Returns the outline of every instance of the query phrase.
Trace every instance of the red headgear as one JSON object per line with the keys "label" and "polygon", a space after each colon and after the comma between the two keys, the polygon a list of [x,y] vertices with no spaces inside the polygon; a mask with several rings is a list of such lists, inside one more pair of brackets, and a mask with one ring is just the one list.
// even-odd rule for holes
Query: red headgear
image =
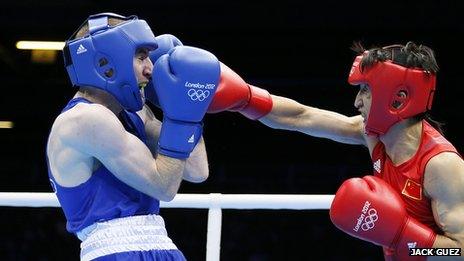
{"label": "red headgear", "polygon": [[379,61],[372,65],[372,66],[361,71],[361,61],[364,55],[359,55],[355,59],[348,77],[348,82],[352,85],[366,84],[370,87],[371,95],[371,106],[367,121],[365,128],[366,133],[370,135],[376,135],[385,134],[392,125],[403,119],[411,117],[431,109],[435,88],[436,78],[435,74],[427,72],[422,69],[416,68],[407,68],[399,64],[395,59],[394,55],[396,52],[392,51],[392,59],[383,62]]}

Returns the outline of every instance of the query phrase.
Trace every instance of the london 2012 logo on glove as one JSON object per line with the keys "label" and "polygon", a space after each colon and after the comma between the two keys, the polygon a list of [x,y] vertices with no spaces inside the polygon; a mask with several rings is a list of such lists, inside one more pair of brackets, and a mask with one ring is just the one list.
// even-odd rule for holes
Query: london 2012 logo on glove
{"label": "london 2012 logo on glove", "polygon": [[370,208],[371,204],[369,201],[366,201],[361,211],[361,215],[359,217],[356,221],[356,226],[352,229],[356,232],[358,232],[359,228],[361,227],[363,231],[367,231],[375,227],[375,222],[379,219],[376,209],[372,208]]}
{"label": "london 2012 logo on glove", "polygon": [[187,92],[187,93],[191,100],[196,101],[203,101],[208,98],[210,94],[210,90],[215,90],[213,89],[217,86],[215,84],[209,83],[204,84],[198,83],[193,83],[186,81],[184,85],[186,87],[190,89]]}

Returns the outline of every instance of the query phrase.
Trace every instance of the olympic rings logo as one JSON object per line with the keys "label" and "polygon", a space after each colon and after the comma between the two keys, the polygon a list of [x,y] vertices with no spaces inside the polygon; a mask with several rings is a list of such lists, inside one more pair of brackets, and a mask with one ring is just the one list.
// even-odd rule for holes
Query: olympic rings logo
{"label": "olympic rings logo", "polygon": [[189,96],[191,100],[196,101],[200,101],[200,102],[205,100],[205,99],[209,97],[210,93],[210,91],[208,90],[203,90],[189,89],[188,92],[188,96]]}
{"label": "olympic rings logo", "polygon": [[365,231],[372,229],[375,225],[375,223],[378,219],[377,211],[374,209],[372,208],[367,211],[368,216],[365,217],[364,222],[361,226],[361,228]]}

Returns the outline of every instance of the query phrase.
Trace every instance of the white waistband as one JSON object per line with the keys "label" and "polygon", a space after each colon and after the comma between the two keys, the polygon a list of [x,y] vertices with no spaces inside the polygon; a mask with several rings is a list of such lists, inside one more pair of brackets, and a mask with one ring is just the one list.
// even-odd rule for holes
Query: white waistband
{"label": "white waistband", "polygon": [[91,260],[103,256],[116,253],[131,251],[164,250],[178,249],[169,237],[168,237],[162,217],[157,215],[144,215],[142,216],[135,216],[115,219],[102,222],[98,222],[90,226],[85,228],[77,233],[78,237],[82,240],[81,247],[81,261]]}

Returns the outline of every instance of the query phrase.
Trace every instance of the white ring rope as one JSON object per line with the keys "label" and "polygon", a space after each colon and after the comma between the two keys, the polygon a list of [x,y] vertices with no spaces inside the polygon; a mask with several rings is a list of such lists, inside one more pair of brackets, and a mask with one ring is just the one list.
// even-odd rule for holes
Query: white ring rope
{"label": "white ring rope", "polygon": [[[222,209],[275,209],[312,210],[329,209],[335,195],[300,195],[296,194],[292,195],[274,194],[228,194],[212,193],[210,194],[177,194],[175,198],[170,202],[160,202],[161,208],[184,208],[209,209],[208,214],[207,240],[206,247],[206,261],[220,261],[220,247],[222,223]],[[54,193],[7,192],[0,192],[0,206],[17,207],[61,207]]]}
{"label": "white ring rope", "polygon": [[[214,207],[218,207],[222,209],[292,209],[296,210],[325,209],[329,209],[331,203],[335,195],[307,195],[271,194],[225,194],[213,193],[211,194],[177,194],[175,198],[170,202],[161,202],[161,207],[166,208],[187,208],[208,209]],[[0,192],[0,206],[21,207],[60,207],[59,203],[54,193],[9,192]]]}

